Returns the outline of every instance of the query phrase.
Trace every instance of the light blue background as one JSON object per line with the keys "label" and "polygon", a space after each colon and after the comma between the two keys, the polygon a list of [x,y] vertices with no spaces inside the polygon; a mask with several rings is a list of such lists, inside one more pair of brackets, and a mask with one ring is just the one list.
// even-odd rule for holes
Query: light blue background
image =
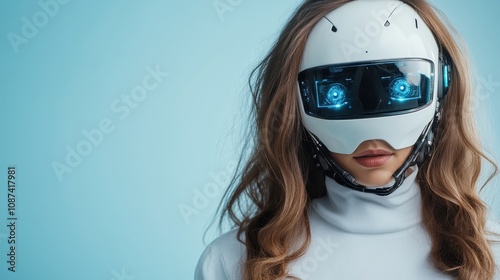
{"label": "light blue background", "polygon": [[[24,16],[31,22],[44,10],[36,1],[1,1],[0,6],[0,134],[0,279],[192,279],[194,267],[204,247],[202,236],[212,217],[238,156],[241,140],[240,132],[247,114],[246,81],[249,72],[268,49],[298,0],[253,1],[221,0],[232,8],[219,16],[211,0],[177,1],[72,1],[59,7],[25,44],[13,47],[8,38],[10,31],[21,36]],[[448,0],[434,3],[446,13],[467,42],[477,69],[476,109],[485,144],[499,158],[500,130],[496,121],[500,118],[500,87],[498,18],[499,2],[492,0],[482,0],[474,4]],[[17,167],[17,273],[7,272],[7,185],[7,166]],[[52,166],[55,161],[65,165],[68,149],[75,149],[87,139],[81,130],[91,131],[108,119],[114,130],[103,135],[88,154],[59,180]],[[169,73],[124,116],[122,96],[130,96],[149,74],[147,67]],[[497,217],[500,212],[500,206],[494,198],[500,192],[492,188],[484,195]],[[207,242],[218,234],[213,229],[208,232]]]}

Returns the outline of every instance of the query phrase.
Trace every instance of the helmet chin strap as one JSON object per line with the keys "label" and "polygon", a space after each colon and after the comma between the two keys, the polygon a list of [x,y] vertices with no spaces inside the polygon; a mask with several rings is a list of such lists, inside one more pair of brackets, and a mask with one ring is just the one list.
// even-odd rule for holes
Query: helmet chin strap
{"label": "helmet chin strap", "polygon": [[340,184],[351,189],[362,192],[371,193],[382,196],[386,196],[394,192],[397,188],[401,186],[406,176],[406,172],[410,167],[423,162],[430,155],[433,138],[440,116],[440,107],[438,104],[433,120],[426,126],[414,145],[411,153],[402,165],[392,175],[393,181],[392,185],[377,188],[365,186],[356,182],[356,178],[351,174],[336,163],[332,158],[330,152],[314,133],[307,131],[311,139],[312,156],[317,161],[317,167],[321,167],[325,170],[326,174]]}

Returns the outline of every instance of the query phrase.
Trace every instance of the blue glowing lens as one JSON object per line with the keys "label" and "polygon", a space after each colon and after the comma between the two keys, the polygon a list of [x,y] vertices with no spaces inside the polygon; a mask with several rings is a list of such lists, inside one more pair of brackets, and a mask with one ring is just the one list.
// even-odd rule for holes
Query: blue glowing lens
{"label": "blue glowing lens", "polygon": [[330,88],[327,94],[327,101],[332,105],[343,105],[345,101],[346,94],[345,89],[342,85],[338,84],[333,84]]}
{"label": "blue glowing lens", "polygon": [[444,78],[444,88],[447,89],[448,89],[449,85],[449,78],[448,74],[449,70],[448,66],[444,66],[444,72],[443,70],[444,75],[443,80]]}
{"label": "blue glowing lens", "polygon": [[346,99],[347,90],[345,86],[339,83],[320,82],[317,84],[318,90],[318,107],[322,108],[329,107],[341,107],[346,104],[347,104]]}
{"label": "blue glowing lens", "polygon": [[[403,77],[399,77],[401,78],[397,78],[391,82],[390,87],[389,85],[390,91],[391,99],[403,101],[409,99],[419,98],[418,94],[415,90],[415,86],[412,85],[408,83],[407,79]],[[414,95],[417,94],[417,96]]]}

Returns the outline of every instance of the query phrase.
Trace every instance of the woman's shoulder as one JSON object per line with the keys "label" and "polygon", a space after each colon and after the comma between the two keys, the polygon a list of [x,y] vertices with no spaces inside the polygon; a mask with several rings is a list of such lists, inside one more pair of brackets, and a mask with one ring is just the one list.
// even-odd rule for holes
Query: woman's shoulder
{"label": "woman's shoulder", "polygon": [[493,247],[493,248],[498,250],[499,256],[496,257],[500,259],[500,223],[496,221],[492,220],[488,220],[485,225],[485,229],[488,240],[490,241]]}
{"label": "woman's shoulder", "polygon": [[489,219],[489,220],[486,221],[486,223],[485,227],[488,232],[494,234],[500,234],[500,223],[497,221]]}
{"label": "woman's shoulder", "polygon": [[241,264],[244,257],[245,247],[237,238],[237,230],[233,230],[220,236],[213,241],[206,247],[199,260],[195,272],[195,280],[221,280],[240,279],[241,272],[240,271]]}

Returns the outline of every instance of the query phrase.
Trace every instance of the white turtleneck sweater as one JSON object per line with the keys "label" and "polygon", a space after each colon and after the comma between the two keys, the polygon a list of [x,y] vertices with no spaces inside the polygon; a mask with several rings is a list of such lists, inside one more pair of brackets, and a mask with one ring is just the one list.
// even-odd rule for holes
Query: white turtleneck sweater
{"label": "white turtleneck sweater", "polygon": [[[340,185],[331,178],[326,177],[327,196],[313,200],[310,217],[311,243],[305,255],[289,264],[289,273],[303,280],[320,280],[324,279],[347,280],[381,279],[386,280],[420,280],[453,279],[433,268],[429,261],[430,239],[421,222],[421,202],[420,189],[415,180],[417,172],[414,171],[395,192],[388,196],[381,196],[355,191]],[[236,239],[236,231],[231,231],[219,237],[206,248],[198,263],[195,274],[195,280],[241,280],[241,265],[245,255],[245,247]],[[493,248],[498,264],[500,260],[500,250],[497,245]]]}

